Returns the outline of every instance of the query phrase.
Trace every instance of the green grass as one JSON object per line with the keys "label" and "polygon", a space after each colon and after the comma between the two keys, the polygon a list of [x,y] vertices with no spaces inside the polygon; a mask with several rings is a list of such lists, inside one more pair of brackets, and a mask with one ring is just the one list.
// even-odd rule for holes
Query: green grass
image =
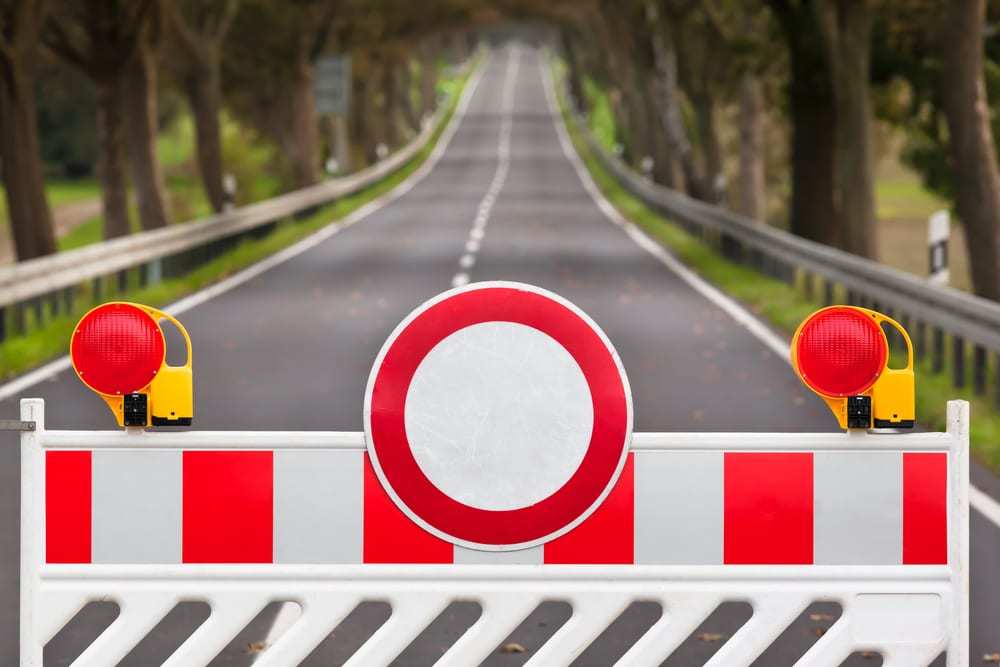
{"label": "green grass", "polygon": [[897,159],[883,159],[877,170],[876,185],[877,214],[879,219],[892,218],[906,219],[917,224],[925,224],[928,217],[935,211],[948,208],[948,203],[926,188],[921,181],[919,175],[904,165]]}
{"label": "green grass", "polygon": [[50,206],[55,207],[96,198],[100,196],[99,185],[93,179],[83,179],[70,181],[47,181],[46,188]]}
{"label": "green grass", "polygon": [[[194,162],[195,140],[193,122],[189,114],[180,114],[162,131],[157,140],[157,150],[163,168],[171,215],[175,224],[187,222],[210,215],[213,211],[205,193]],[[260,138],[223,113],[222,123],[223,145],[227,167],[237,174],[242,186],[238,193],[239,204],[247,204],[277,195],[281,190],[281,181],[265,169],[273,160],[273,148],[258,142]],[[57,241],[59,251],[73,250],[103,240],[103,216],[98,215],[80,224]],[[100,196],[99,185],[93,181],[54,183],[50,188],[50,201],[55,208],[57,200],[61,203]],[[140,231],[137,207],[132,203],[129,208],[130,225],[133,231]]]}
{"label": "green grass", "polygon": [[163,169],[168,170],[184,165],[191,160],[195,147],[196,142],[194,124],[192,117],[189,113],[180,113],[161,131],[157,138],[156,147],[158,159]]}
{"label": "green grass", "polygon": [[583,80],[584,94],[588,101],[589,112],[587,116],[588,127],[600,146],[609,151],[614,152],[617,141],[617,131],[613,111],[607,94],[594,80],[587,76]]}
{"label": "green grass", "polygon": [[[804,318],[824,304],[808,297],[802,289],[764,275],[748,267],[725,259],[716,250],[649,208],[622,188],[612,175],[604,170],[581,136],[568,112],[564,99],[559,100],[566,126],[575,147],[602,193],[621,213],[670,250],[673,254],[707,280],[740,302],[789,337]],[[954,389],[950,379],[950,354],[943,373],[932,373],[929,359],[916,365],[916,411],[920,425],[940,431],[946,428],[946,401],[956,399],[969,400],[972,415],[971,432],[971,446],[974,457],[995,472],[1000,472],[1000,416],[987,397],[975,396],[971,389]],[[971,370],[971,363],[967,361],[966,368]]]}
{"label": "green grass", "polygon": [[[46,182],[46,191],[49,203],[52,208],[100,197],[100,190],[98,184],[93,179],[82,179],[80,180],[50,180]],[[8,224],[8,215],[5,189],[0,188],[0,229],[6,228]]]}
{"label": "green grass", "polygon": [[82,223],[66,234],[57,240],[58,251],[62,252],[75,249],[98,242],[102,240],[103,216],[97,216]]}
{"label": "green grass", "polygon": [[[399,170],[370,187],[325,206],[305,219],[280,221],[275,230],[264,238],[245,240],[235,247],[183,276],[165,280],[153,286],[131,289],[121,295],[115,294],[115,280],[105,280],[104,301],[118,297],[155,306],[163,306],[235,273],[299,241],[329,224],[333,224],[367,203],[390,191],[412,174],[427,159],[453,114],[461,91],[468,79],[467,72],[449,82],[450,96],[446,115],[435,131],[430,142]],[[29,334],[10,338],[0,344],[0,379],[10,378],[65,353],[73,327],[80,317],[93,303],[91,285],[81,286],[76,299],[79,306],[72,315],[56,317],[46,320],[42,326],[34,328],[30,311],[28,315]],[[137,274],[133,269],[129,279],[131,284],[137,283]]]}

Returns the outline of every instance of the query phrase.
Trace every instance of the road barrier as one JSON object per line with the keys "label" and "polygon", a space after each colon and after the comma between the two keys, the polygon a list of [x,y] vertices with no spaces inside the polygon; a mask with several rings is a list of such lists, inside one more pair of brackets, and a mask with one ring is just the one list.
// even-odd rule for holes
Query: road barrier
{"label": "road barrier", "polygon": [[[181,602],[207,601],[211,614],[164,663],[173,667],[207,664],[272,601],[295,602],[302,614],[260,654],[259,665],[295,665],[308,657],[361,604],[379,601],[391,606],[391,618],[351,654],[349,665],[385,665],[394,660],[453,603],[476,603],[480,613],[437,663],[463,666],[484,661],[541,603],[568,602],[572,616],[531,657],[529,665],[569,664],[635,603],[658,605],[661,617],[628,647],[618,664],[654,666],[670,656],[721,603],[749,601],[754,614],[710,659],[711,666],[749,665],[816,601],[837,602],[843,613],[796,664],[837,666],[855,650],[878,652],[887,666],[925,666],[946,650],[949,667],[968,665],[969,463],[968,403],[950,402],[946,433],[875,433],[859,427],[840,433],[633,433],[632,394],[622,361],[601,328],[573,303],[542,288],[518,283],[485,281],[446,291],[417,307],[392,331],[375,360],[364,397],[364,432],[151,432],[138,427],[111,432],[47,430],[42,399],[23,399],[20,422],[0,426],[21,430],[21,665],[41,667],[45,645],[91,601],[116,602],[120,614],[74,661],[77,666],[117,664]],[[856,339],[842,334],[830,343],[847,361],[858,362]],[[131,376],[114,355],[85,375]],[[126,336],[118,328],[104,337],[118,346],[147,340],[145,328]]]}
{"label": "road barrier", "polygon": [[[954,387],[960,388],[969,384],[968,368],[971,364],[971,384],[977,394],[987,394],[989,358],[992,354],[995,380],[994,402],[1000,408],[1000,340],[1000,303],[932,282],[909,273],[800,237],[717,206],[696,200],[680,192],[655,183],[601,146],[590,131],[585,117],[575,110],[570,114],[578,131],[603,168],[626,190],[654,210],[680,225],[690,233],[714,245],[729,259],[748,264],[768,274],[793,284],[800,278],[809,297],[815,296],[827,305],[842,303],[879,310],[896,319],[912,332],[918,361],[929,355],[934,373],[942,372],[948,362]],[[564,101],[572,100],[564,84],[560,94]]]}
{"label": "road barrier", "polygon": [[[433,117],[424,123],[418,135],[397,151],[365,169],[269,199],[196,220],[93,244],[74,250],[0,267],[0,342],[7,337],[8,314],[16,334],[25,333],[27,312],[33,312],[36,324],[44,321],[47,309],[53,315],[72,313],[79,287],[93,280],[93,302],[100,303],[106,290],[101,281],[116,275],[120,293],[127,284],[127,270],[139,269],[141,284],[155,282],[161,275],[183,272],[222,253],[246,236],[265,232],[278,221],[308,212],[371,186],[403,167],[427,146],[446,116],[449,104],[440,104]],[[164,266],[163,262],[173,262],[177,267]]]}
{"label": "road barrier", "polygon": [[968,408],[965,402],[949,402],[947,433],[635,433],[621,476],[601,506],[572,532],[532,548],[516,551],[480,551],[457,545],[423,531],[396,507],[373,472],[363,432],[102,432],[47,430],[42,400],[23,400],[21,419],[36,426],[22,433],[21,566],[21,665],[41,666],[43,645],[89,601],[115,601],[121,614],[73,665],[101,665],[118,663],[179,601],[206,600],[212,613],[165,664],[204,665],[271,601],[294,601],[303,615],[257,659],[259,665],[298,665],[359,603],[388,601],[393,615],[352,657],[348,665],[387,665],[452,601],[473,601],[481,607],[481,616],[439,661],[439,665],[469,665],[484,660],[533,609],[546,600],[569,602],[573,615],[534,656],[529,665],[569,664],[634,601],[659,604],[663,615],[623,656],[619,665],[654,665],[669,656],[721,602],[739,600],[753,605],[753,617],[717,651],[709,665],[750,665],[814,600],[837,602],[843,613],[797,665],[837,665],[855,650],[878,651],[887,666],[924,666],[946,649],[950,666],[968,665]]}

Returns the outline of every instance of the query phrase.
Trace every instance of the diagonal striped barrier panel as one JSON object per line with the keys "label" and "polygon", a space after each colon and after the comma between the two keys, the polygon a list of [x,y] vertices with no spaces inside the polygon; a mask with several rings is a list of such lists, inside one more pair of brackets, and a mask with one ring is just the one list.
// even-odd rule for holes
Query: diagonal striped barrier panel
{"label": "diagonal striped barrier panel", "polygon": [[619,474],[593,510],[568,530],[520,548],[490,548],[435,534],[409,515],[378,476],[365,432],[93,432],[46,430],[42,400],[22,401],[22,419],[37,426],[22,433],[21,574],[21,665],[41,666],[43,646],[88,602],[108,599],[120,605],[120,615],[80,656],[74,665],[117,664],[179,601],[206,600],[212,615],[173,653],[166,665],[205,665],[271,601],[298,601],[303,614],[255,664],[296,666],[362,601],[385,601],[391,606],[391,618],[350,658],[349,665],[387,665],[453,601],[477,601],[483,613],[437,663],[444,665],[479,664],[543,601],[568,601],[573,615],[528,661],[533,665],[570,664],[633,602],[657,602],[664,613],[622,656],[619,665],[656,665],[668,657],[721,602],[749,601],[754,615],[713,657],[708,665],[750,665],[812,602],[839,602],[843,614],[796,664],[837,665],[855,650],[879,652],[887,666],[925,665],[946,650],[948,666],[968,665],[968,405],[949,402],[946,433],[631,433]]}

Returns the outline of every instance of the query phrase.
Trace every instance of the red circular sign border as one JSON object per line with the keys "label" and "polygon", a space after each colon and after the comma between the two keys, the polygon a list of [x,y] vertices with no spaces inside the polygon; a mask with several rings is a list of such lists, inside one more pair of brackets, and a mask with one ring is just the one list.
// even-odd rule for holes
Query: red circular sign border
{"label": "red circular sign border", "polygon": [[[632,432],[632,404],[628,380],[617,354],[603,331],[580,309],[558,295],[530,285],[508,282],[473,283],[441,294],[413,311],[387,339],[373,366],[366,391],[364,417],[369,456],[379,481],[398,507],[420,526],[449,542],[481,550],[514,550],[542,544],[571,530],[594,511],[612,489],[624,465]],[[578,364],[589,386],[593,403],[594,425],[586,454],[578,469],[562,487],[534,505],[513,510],[487,510],[466,505],[447,496],[426,477],[414,458],[405,434],[405,400],[413,375],[428,352],[444,338],[465,327],[488,321],[509,321],[538,329],[560,343]],[[388,471],[382,466],[382,459],[394,461]],[[433,524],[425,516],[435,517]]]}

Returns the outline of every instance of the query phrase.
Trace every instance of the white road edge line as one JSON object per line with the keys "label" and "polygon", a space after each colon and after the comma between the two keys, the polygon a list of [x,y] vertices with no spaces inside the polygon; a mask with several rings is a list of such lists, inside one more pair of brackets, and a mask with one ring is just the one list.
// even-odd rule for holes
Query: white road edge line
{"label": "white road edge line", "polygon": [[498,158],[495,172],[486,192],[477,207],[477,213],[465,247],[465,252],[458,261],[461,270],[454,275],[451,282],[452,287],[460,287],[470,282],[469,272],[476,262],[476,254],[479,250],[492,209],[506,181],[510,166],[510,144],[513,119],[514,88],[519,67],[519,48],[515,45],[510,48],[501,99],[501,109],[502,117],[499,131],[497,152]]}
{"label": "white road edge line", "polygon": [[[252,265],[215,284],[193,293],[164,308],[166,312],[176,316],[227,292],[318,245],[339,232],[357,223],[407,193],[427,175],[441,158],[465,115],[485,68],[483,62],[468,82],[451,119],[425,162],[404,181],[388,192],[357,209],[339,222],[334,222],[291,246]],[[0,401],[6,400],[44,381],[51,379],[72,365],[67,355],[46,364],[0,386]]]}
{"label": "white road edge line", "polygon": [[[745,328],[780,358],[791,364],[788,349],[788,342],[736,301],[702,278],[620,213],[605,197],[593,180],[570,140],[554,95],[554,85],[545,58],[541,57],[539,62],[547,104],[552,115],[562,151],[574,168],[584,188],[601,211],[609,220],[621,228],[641,247],[658,259],[696,291],[721,309],[740,325]],[[971,505],[1000,529],[1000,503],[970,483],[969,496]]]}
{"label": "white road edge line", "polygon": [[970,504],[985,517],[996,525],[1000,527],[1000,503],[983,491],[970,484],[969,493]]}

